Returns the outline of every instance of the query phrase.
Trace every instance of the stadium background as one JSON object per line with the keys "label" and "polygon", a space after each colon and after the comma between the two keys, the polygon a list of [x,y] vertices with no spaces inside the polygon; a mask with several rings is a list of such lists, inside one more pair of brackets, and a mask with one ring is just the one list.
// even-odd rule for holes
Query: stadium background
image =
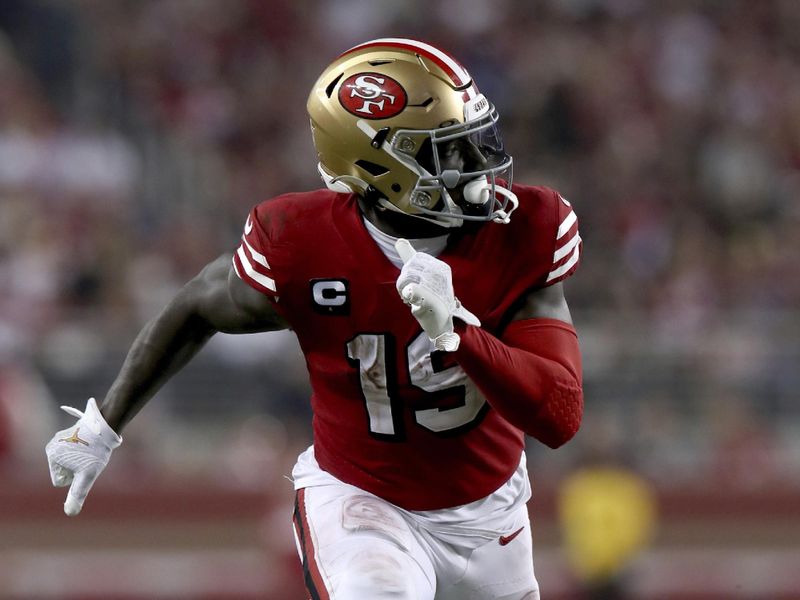
{"label": "stadium background", "polygon": [[[586,416],[578,437],[557,452],[529,444],[537,573],[548,600],[578,598],[584,583],[575,567],[573,538],[599,536],[601,549],[581,562],[610,572],[623,565],[619,586],[633,599],[800,599],[800,194],[800,1],[505,0],[262,0],[4,0],[0,4],[0,491],[0,598],[302,598],[289,521],[293,497],[286,475],[297,452],[309,442],[308,390],[302,359],[290,334],[216,338],[140,415],[75,521],[61,513],[64,491],[50,489],[43,447],[52,432],[71,421],[56,408],[105,394],[137,329],[197,270],[218,253],[234,248],[250,205],[280,192],[319,187],[304,107],[311,83],[334,56],[359,41],[386,35],[426,39],[458,56],[501,112],[506,145],[515,158],[515,179],[557,187],[577,207],[585,249],[582,268],[565,286],[584,348]],[[654,526],[613,523],[596,534],[587,515],[561,519],[569,478],[606,464],[635,475],[655,501]],[[640,529],[642,543],[611,541],[628,528]]]}

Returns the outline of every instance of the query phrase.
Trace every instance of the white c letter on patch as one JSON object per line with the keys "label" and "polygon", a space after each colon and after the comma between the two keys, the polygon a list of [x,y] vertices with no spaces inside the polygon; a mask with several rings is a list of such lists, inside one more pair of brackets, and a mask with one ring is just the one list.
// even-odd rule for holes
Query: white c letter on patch
{"label": "white c letter on patch", "polygon": [[314,301],[318,306],[340,306],[344,305],[347,299],[346,288],[344,282],[337,280],[323,280],[314,282],[312,289]]}

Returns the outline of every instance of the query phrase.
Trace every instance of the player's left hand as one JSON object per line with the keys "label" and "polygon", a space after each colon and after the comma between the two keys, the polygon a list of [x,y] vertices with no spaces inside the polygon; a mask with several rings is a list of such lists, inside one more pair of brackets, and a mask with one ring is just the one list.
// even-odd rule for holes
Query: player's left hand
{"label": "player's left hand", "polygon": [[452,281],[452,274],[449,265],[428,254],[416,251],[406,239],[399,239],[395,246],[404,264],[396,283],[396,287],[403,301],[411,307],[411,312],[438,350],[455,351],[460,344],[460,336],[454,331],[453,318],[458,318],[470,325],[480,326],[480,320],[462,305],[455,296]]}
{"label": "player's left hand", "polygon": [[52,483],[57,487],[70,486],[64,506],[65,513],[69,516],[75,516],[80,512],[86,497],[95,481],[107,464],[113,450],[121,444],[122,439],[106,422],[97,406],[94,398],[89,398],[85,412],[63,405],[62,410],[79,419],[74,426],[57,432],[46,446],[46,450]]}

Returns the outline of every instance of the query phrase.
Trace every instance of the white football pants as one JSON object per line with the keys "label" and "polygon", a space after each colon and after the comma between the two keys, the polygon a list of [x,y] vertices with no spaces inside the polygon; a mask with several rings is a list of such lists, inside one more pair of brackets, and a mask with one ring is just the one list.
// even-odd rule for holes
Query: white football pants
{"label": "white football pants", "polygon": [[304,571],[306,587],[312,600],[539,600],[538,584],[534,574],[530,525],[526,505],[514,509],[509,530],[473,549],[444,541],[409,512],[358,488],[343,483],[306,487],[297,491],[294,519],[295,536]]}

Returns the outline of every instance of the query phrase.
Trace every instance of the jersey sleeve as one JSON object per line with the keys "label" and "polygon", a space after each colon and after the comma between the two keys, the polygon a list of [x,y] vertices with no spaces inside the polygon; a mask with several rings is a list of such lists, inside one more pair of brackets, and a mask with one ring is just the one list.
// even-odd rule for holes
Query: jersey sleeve
{"label": "jersey sleeve", "polygon": [[270,248],[269,239],[258,218],[255,207],[247,217],[240,243],[233,257],[233,267],[237,275],[252,287],[276,300],[278,293],[275,277],[268,259]]}
{"label": "jersey sleeve", "polygon": [[567,278],[573,274],[577,268],[579,263],[582,249],[582,240],[579,233],[577,216],[570,203],[555,191],[557,197],[556,206],[556,217],[557,228],[554,236],[552,262],[545,282],[547,286],[554,284]]}

